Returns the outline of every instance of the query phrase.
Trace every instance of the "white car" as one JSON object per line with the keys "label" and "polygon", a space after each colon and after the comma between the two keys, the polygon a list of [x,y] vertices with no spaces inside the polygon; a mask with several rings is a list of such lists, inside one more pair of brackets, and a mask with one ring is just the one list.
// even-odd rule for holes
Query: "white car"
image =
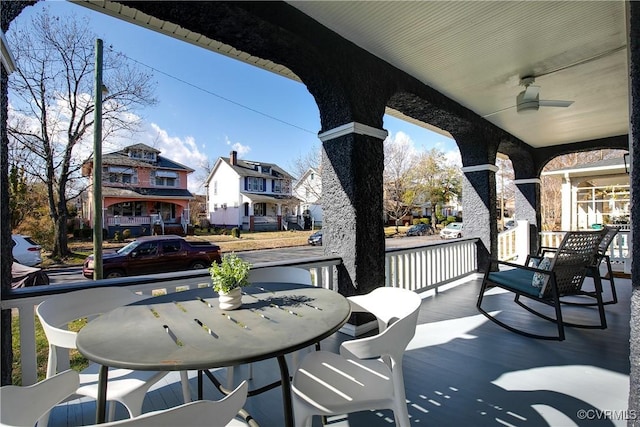
{"label": "white car", "polygon": [[444,228],[440,232],[440,237],[443,239],[459,238],[462,237],[463,226],[463,222],[451,222]]}
{"label": "white car", "polygon": [[14,243],[12,251],[13,258],[19,263],[26,266],[34,266],[42,262],[41,253],[41,247],[28,236],[15,234],[11,236]]}

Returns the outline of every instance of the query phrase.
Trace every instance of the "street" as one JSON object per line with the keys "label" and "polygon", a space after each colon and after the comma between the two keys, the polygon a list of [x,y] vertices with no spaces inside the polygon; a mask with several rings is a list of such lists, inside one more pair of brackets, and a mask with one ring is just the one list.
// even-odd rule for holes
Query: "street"
{"label": "street", "polygon": [[[323,246],[299,246],[295,247],[238,252],[238,256],[254,264],[258,263],[279,261],[286,260],[293,260],[297,258],[319,257],[324,255]],[[82,274],[82,266],[73,266],[75,267],[53,268],[45,270],[50,280],[50,284],[60,284],[86,280]],[[437,235],[432,236],[423,236],[392,238],[386,239],[386,248],[396,248],[412,246],[441,241]]]}

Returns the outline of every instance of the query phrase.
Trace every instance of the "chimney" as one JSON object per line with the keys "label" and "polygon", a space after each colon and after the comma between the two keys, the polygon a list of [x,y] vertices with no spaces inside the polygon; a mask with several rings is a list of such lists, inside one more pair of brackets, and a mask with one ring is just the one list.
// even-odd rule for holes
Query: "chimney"
{"label": "chimney", "polygon": [[231,151],[230,154],[230,164],[234,166],[237,165],[237,151]]}

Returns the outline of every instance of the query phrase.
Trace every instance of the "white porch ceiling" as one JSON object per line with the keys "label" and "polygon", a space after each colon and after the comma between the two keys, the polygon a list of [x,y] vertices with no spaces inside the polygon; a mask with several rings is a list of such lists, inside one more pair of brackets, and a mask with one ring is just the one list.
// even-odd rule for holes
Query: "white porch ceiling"
{"label": "white porch ceiling", "polygon": [[[541,147],[627,134],[629,129],[627,51],[625,1],[349,1],[288,1],[293,6],[343,37],[430,86],[532,146]],[[177,26],[114,3],[92,0],[79,3],[221,53],[294,79],[295,75],[285,67],[247,54]],[[575,101],[569,108],[540,107],[537,112],[518,114],[515,107],[516,95],[525,88],[519,86],[520,78],[533,75],[540,88],[540,99]]]}
{"label": "white porch ceiling", "polygon": [[[628,130],[628,84],[625,5],[624,1],[516,1],[290,1],[292,5],[340,35],[451,98],[482,116],[506,109],[486,119],[534,147],[539,147],[626,134]],[[519,114],[514,107],[517,94],[525,88],[519,86],[520,77],[536,75],[536,82],[540,87],[540,99],[573,100],[574,104],[567,108],[542,107],[535,113]]]}

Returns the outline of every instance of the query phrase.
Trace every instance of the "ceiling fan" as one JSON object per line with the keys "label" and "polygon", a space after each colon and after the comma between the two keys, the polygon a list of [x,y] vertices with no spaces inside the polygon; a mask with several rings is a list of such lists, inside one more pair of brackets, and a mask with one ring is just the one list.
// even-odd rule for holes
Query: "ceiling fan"
{"label": "ceiling fan", "polygon": [[516,100],[516,104],[517,112],[519,113],[538,110],[540,106],[551,107],[569,107],[574,101],[552,100],[543,100],[539,99],[540,86],[534,85],[534,77],[525,77],[521,79],[520,84],[526,89],[518,94]]}
{"label": "ceiling fan", "polygon": [[[516,96],[516,108],[518,113],[525,113],[538,111],[539,107],[568,107],[573,104],[574,101],[555,100],[543,100],[539,99],[540,86],[534,85],[535,77],[527,77],[521,78],[520,85],[526,88]],[[514,105],[483,116],[486,117],[496,114],[514,107]]]}

